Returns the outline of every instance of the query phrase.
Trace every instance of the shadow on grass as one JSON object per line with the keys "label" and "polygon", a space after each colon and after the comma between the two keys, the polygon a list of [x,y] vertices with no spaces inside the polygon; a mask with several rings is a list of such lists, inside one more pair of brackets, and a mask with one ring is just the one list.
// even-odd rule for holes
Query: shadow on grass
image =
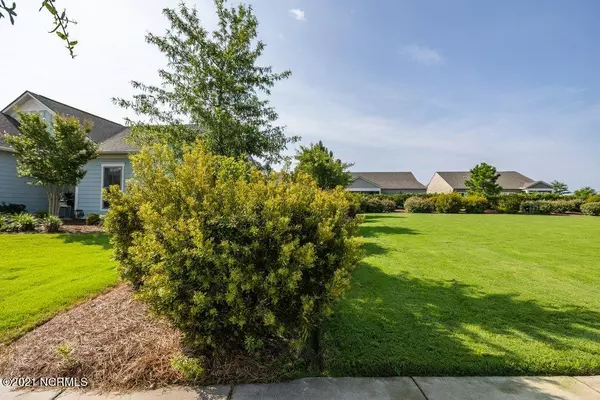
{"label": "shadow on grass", "polygon": [[392,219],[396,220],[399,218],[406,218],[401,216],[388,216],[384,214],[382,215],[366,215],[365,218],[364,223],[360,228],[360,232],[363,237],[368,239],[369,238],[383,235],[387,236],[392,235],[399,235],[403,234],[414,235],[420,234],[420,232],[406,227],[394,225],[385,225],[386,220]]}
{"label": "shadow on grass", "polygon": [[65,243],[78,243],[86,245],[92,245],[101,246],[105,249],[110,249],[113,247],[110,243],[109,236],[104,233],[73,233],[71,234],[59,234],[56,238],[61,240]]}
{"label": "shadow on grass", "polygon": [[516,294],[485,294],[473,287],[454,281],[443,282],[419,279],[404,274],[389,275],[368,264],[363,264],[354,273],[352,290],[340,304],[324,331],[325,365],[326,371],[335,376],[386,376],[407,375],[412,376],[479,375],[592,375],[600,373],[600,313],[580,307],[553,308],[518,298]]}

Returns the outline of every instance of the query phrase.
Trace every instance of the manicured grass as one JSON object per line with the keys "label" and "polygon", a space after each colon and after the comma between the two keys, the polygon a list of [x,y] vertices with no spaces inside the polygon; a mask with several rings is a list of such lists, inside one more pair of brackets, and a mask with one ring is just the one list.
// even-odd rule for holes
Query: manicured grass
{"label": "manicured grass", "polygon": [[600,218],[590,217],[491,215],[386,214],[368,216],[362,228],[368,256],[353,275],[353,288],[339,304],[335,313],[325,329],[324,347],[326,372],[334,376],[451,375],[600,374]]}
{"label": "manicured grass", "polygon": [[0,342],[8,342],[48,319],[61,310],[92,295],[102,292],[105,288],[116,283],[117,279],[115,264],[110,258],[111,254],[108,236],[100,234],[1,234],[0,242]]}

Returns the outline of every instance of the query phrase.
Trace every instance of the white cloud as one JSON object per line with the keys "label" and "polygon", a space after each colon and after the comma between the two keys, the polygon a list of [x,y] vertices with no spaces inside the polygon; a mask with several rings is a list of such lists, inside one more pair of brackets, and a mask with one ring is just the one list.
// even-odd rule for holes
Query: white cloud
{"label": "white cloud", "polygon": [[289,12],[289,14],[297,20],[304,21],[306,21],[305,14],[305,12],[299,9],[291,9]]}
{"label": "white cloud", "polygon": [[414,45],[406,45],[401,48],[401,54],[405,56],[413,61],[427,66],[442,65],[446,64],[446,60],[440,52],[434,49],[426,47],[412,44]]}

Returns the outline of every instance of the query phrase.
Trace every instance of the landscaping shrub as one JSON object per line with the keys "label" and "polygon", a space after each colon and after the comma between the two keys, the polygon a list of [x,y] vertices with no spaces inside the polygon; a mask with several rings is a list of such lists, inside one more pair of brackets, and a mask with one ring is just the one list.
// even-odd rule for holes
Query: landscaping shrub
{"label": "landscaping shrub", "polygon": [[360,213],[376,213],[393,212],[396,208],[396,204],[394,201],[387,199],[382,199],[374,196],[368,195],[364,195],[360,200]]}
{"label": "landscaping shrub", "polygon": [[240,353],[252,355],[262,351],[295,355],[317,337],[318,327],[331,311],[331,304],[349,287],[350,275],[362,256],[359,233],[360,218],[349,218],[349,203],[343,189],[321,190],[310,176],[303,173],[272,172],[267,176],[244,161],[211,154],[199,143],[185,151],[182,161],[177,160],[172,149],[161,144],[146,148],[132,158],[135,180],[128,183],[127,194],[114,189],[104,192],[111,205],[106,222],[124,279],[130,279],[132,265],[137,268],[138,296],[149,302],[155,312],[168,318],[172,324],[183,332],[186,344],[201,354],[209,356]]}
{"label": "landscaping shrub", "polygon": [[586,203],[581,206],[581,212],[586,215],[595,216],[600,216],[600,202],[589,202],[591,203]]}
{"label": "landscaping shrub", "polygon": [[517,214],[520,210],[523,199],[519,194],[515,194],[513,195],[501,195],[491,200],[493,205],[496,210],[502,213],[513,214]]}
{"label": "landscaping shrub", "polygon": [[89,213],[86,219],[86,225],[97,225],[100,223],[101,219],[99,214],[95,213]]}
{"label": "landscaping shrub", "polygon": [[350,217],[354,217],[361,212],[361,200],[362,196],[359,194],[353,192],[347,191],[345,193],[349,206],[349,209],[348,214]]}
{"label": "landscaping shrub", "polygon": [[58,232],[63,223],[61,219],[55,216],[47,216],[41,220],[41,224],[42,224],[46,232],[51,233]]}
{"label": "landscaping shrub", "polygon": [[38,219],[43,219],[47,217],[48,217],[49,213],[46,211],[39,211],[34,213],[33,212],[34,217]]}
{"label": "landscaping shrub", "polygon": [[551,202],[552,208],[552,212],[558,213],[575,212],[580,212],[580,208],[584,201],[579,199],[573,199],[571,200],[556,200]]}
{"label": "landscaping shrub", "polygon": [[8,231],[17,232],[22,232],[33,231],[37,223],[37,219],[32,215],[25,212],[14,215],[10,215],[8,218]]}
{"label": "landscaping shrub", "polygon": [[406,200],[404,204],[406,210],[411,213],[431,213],[435,211],[435,198],[433,197],[429,198],[413,196]]}
{"label": "landscaping shrub", "polygon": [[538,200],[534,201],[523,201],[520,206],[520,212],[527,214],[538,214],[547,215],[553,213],[553,202],[545,200]]}
{"label": "landscaping shrub", "polygon": [[459,213],[462,208],[463,204],[463,198],[460,194],[456,193],[446,193],[438,195],[435,201],[435,208],[438,212],[443,213]]}
{"label": "landscaping shrub", "polygon": [[26,210],[26,206],[22,204],[7,203],[3,202],[1,203],[0,204],[0,214],[18,214],[22,213]]}
{"label": "landscaping shrub", "polygon": [[593,195],[587,198],[585,202],[587,203],[591,203],[600,202],[600,194],[595,194],[597,195]]}
{"label": "landscaping shrub", "polygon": [[482,196],[478,196],[467,196],[463,201],[465,212],[471,214],[479,214],[484,213],[488,205],[488,200]]}

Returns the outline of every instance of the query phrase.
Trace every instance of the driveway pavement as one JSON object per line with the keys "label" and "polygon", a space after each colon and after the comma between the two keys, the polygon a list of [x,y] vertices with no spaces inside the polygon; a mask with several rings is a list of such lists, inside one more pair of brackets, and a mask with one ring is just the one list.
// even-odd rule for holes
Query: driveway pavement
{"label": "driveway pavement", "polygon": [[576,377],[562,377],[403,377],[381,378],[309,378],[273,384],[257,384],[229,385],[202,387],[173,387],[150,391],[143,391],[126,394],[101,394],[69,390],[25,391],[15,391],[8,387],[0,386],[0,400],[16,399],[21,400],[98,400],[102,399],[145,400],[243,400],[250,399],[273,400],[326,400],[339,399],[360,400],[364,399],[377,400],[402,399],[407,400],[498,400],[502,399],[527,400],[557,399],[570,400],[600,400],[600,376]]}

